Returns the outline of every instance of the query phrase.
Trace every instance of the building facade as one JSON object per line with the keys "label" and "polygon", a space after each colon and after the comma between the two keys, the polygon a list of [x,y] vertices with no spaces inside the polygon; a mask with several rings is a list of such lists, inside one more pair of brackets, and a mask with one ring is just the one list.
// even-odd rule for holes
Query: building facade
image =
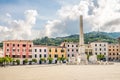
{"label": "building facade", "polygon": [[3,41],[3,45],[4,57],[7,56],[8,56],[15,59],[21,59],[19,60],[26,59],[31,59],[32,57],[32,50],[33,42],[29,40],[6,40],[8,41]]}
{"label": "building facade", "polygon": [[109,44],[108,49],[108,59],[111,61],[118,61],[120,57],[119,58],[120,49],[120,45],[118,44]]}
{"label": "building facade", "polygon": [[106,42],[94,42],[90,43],[90,44],[93,50],[93,54],[98,55],[102,54],[103,55],[105,56],[106,60],[108,60],[108,43]]}
{"label": "building facade", "polygon": [[48,57],[48,47],[47,46],[39,45],[34,45],[32,49],[32,57],[33,59],[37,59],[37,63],[39,63],[39,60],[42,58],[44,58],[46,61]]}
{"label": "building facade", "polygon": [[54,59],[53,61],[57,60],[58,56],[60,58],[61,57],[66,58],[66,48],[65,47],[57,46],[48,46],[48,51],[49,49],[48,53],[48,57],[50,57]]}
{"label": "building facade", "polygon": [[[80,50],[78,48],[79,44],[78,43],[68,42],[64,42],[60,45],[63,46],[66,48],[67,54],[66,52],[67,56],[66,54],[67,58],[69,58],[76,57],[79,52],[78,50]],[[91,45],[89,44],[85,44],[85,54],[90,55],[94,54],[93,53],[92,50],[93,52]]]}
{"label": "building facade", "polygon": [[69,58],[76,57],[78,53],[78,45],[80,44],[77,43],[69,42],[65,42],[60,45],[63,46],[66,48],[66,56]]}

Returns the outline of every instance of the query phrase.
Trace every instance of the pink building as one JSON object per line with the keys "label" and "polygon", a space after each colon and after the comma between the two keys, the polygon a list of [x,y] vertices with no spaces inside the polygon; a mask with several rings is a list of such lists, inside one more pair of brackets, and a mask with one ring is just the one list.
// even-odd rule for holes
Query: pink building
{"label": "pink building", "polygon": [[32,50],[33,42],[29,40],[6,40],[8,41],[3,41],[3,46],[4,56],[8,56],[12,58],[18,58],[22,59],[27,58],[32,58]]}

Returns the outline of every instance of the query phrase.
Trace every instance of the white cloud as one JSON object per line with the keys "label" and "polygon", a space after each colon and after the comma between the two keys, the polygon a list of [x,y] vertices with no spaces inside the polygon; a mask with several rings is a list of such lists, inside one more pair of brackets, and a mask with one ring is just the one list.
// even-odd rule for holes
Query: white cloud
{"label": "white cloud", "polygon": [[[49,35],[55,34],[53,35],[55,36],[66,35],[78,33],[79,29],[79,24],[78,19],[79,21],[79,16],[82,14],[84,18],[84,26],[85,30],[84,30],[85,32],[92,31],[97,31],[99,27],[100,31],[112,32],[116,32],[120,31],[120,23],[118,20],[117,23],[115,21],[120,19],[120,0],[81,0],[79,4],[73,5],[64,5],[58,10],[57,14],[59,18],[58,19],[59,22],[56,26],[56,22],[55,24],[54,20],[49,22],[51,22],[52,23],[45,25],[46,29],[50,31]],[[108,25],[108,24],[112,22],[112,24]],[[52,25],[52,27],[48,27],[50,26]],[[58,32],[59,30],[59,34],[57,34]]]}
{"label": "white cloud", "polygon": [[36,21],[36,17],[38,13],[37,12],[36,10],[26,10],[25,13],[25,20],[18,20],[8,19],[6,23],[8,26],[0,26],[0,31],[1,37],[2,39],[0,40],[9,39],[29,39],[33,38],[32,33],[32,31],[33,33],[32,28]]}
{"label": "white cloud", "polygon": [[10,17],[12,16],[8,13],[6,13],[6,16]]}

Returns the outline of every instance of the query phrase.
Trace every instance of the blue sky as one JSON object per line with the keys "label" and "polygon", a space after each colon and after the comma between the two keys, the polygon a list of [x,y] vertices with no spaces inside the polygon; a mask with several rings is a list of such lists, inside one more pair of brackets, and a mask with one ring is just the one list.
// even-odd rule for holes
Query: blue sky
{"label": "blue sky", "polygon": [[46,20],[52,19],[56,17],[55,15],[56,11],[60,8],[60,5],[57,1],[53,0],[0,0],[0,14],[3,15],[6,13],[7,13],[11,14],[14,19],[20,19],[24,18],[24,11],[27,10],[31,9],[36,10],[37,10],[37,13],[38,11],[40,17],[45,17],[44,19],[38,18],[36,26],[37,29],[39,27],[37,26],[42,26]]}
{"label": "blue sky", "polygon": [[44,36],[53,37],[65,36],[73,34],[79,34],[79,16],[82,15],[83,15],[84,19],[84,32],[97,31],[98,31],[99,28],[100,31],[111,32],[119,32],[120,30],[120,1],[118,0],[0,0],[0,36],[1,36],[0,40],[11,39],[32,39],[44,37]]}

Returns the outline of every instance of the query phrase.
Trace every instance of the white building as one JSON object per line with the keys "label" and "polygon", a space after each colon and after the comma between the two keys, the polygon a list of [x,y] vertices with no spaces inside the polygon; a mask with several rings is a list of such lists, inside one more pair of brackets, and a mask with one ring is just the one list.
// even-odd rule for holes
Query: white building
{"label": "white building", "polygon": [[68,42],[64,42],[60,45],[66,47],[66,53],[67,51],[66,55],[68,58],[75,57],[76,57],[76,56],[78,53],[78,43]]}
{"label": "white building", "polygon": [[0,57],[4,57],[3,50],[4,49],[0,48]]}
{"label": "white building", "polygon": [[34,44],[32,51],[32,57],[33,59],[37,59],[37,63],[39,63],[39,61],[41,58],[45,58],[47,61],[48,54],[48,50],[47,46],[35,45]]}
{"label": "white building", "polygon": [[93,50],[93,54],[100,55],[101,54],[105,56],[106,60],[108,60],[108,43],[106,42],[94,42],[90,43],[90,44]]}

